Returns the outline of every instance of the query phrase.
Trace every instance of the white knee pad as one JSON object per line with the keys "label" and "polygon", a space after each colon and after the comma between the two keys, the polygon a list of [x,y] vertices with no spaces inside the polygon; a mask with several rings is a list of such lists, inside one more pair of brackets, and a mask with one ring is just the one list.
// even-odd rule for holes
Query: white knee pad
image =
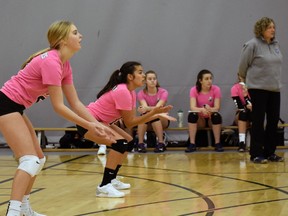
{"label": "white knee pad", "polygon": [[39,168],[36,173],[37,176],[39,173],[40,173],[44,166],[46,161],[46,157],[45,156],[42,158],[38,160],[40,160],[40,164]]}
{"label": "white knee pad", "polygon": [[34,177],[35,176],[37,172],[40,167],[40,161],[38,157],[33,155],[23,155],[19,160],[19,164],[18,169],[20,169],[26,172],[32,176],[30,177]]}

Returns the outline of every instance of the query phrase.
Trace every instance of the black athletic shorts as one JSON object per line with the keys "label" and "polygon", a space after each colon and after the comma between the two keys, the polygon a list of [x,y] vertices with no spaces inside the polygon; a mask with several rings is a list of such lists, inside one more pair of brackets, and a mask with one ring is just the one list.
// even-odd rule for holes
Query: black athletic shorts
{"label": "black athletic shorts", "polygon": [[9,98],[2,92],[0,90],[0,116],[2,116],[10,113],[19,112],[22,116],[23,114],[24,109],[25,111],[25,106],[19,104],[13,101]]}

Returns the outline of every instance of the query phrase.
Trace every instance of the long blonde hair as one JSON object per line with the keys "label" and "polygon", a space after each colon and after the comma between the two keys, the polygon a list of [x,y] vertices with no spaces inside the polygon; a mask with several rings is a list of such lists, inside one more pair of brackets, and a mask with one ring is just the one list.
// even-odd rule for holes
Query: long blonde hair
{"label": "long blonde hair", "polygon": [[67,38],[71,29],[71,27],[73,24],[72,22],[63,20],[62,20],[52,23],[50,26],[47,33],[47,37],[50,47],[39,51],[33,54],[22,64],[21,69],[23,69],[33,58],[46,52],[52,49],[56,49],[56,50],[60,49],[60,44],[62,40]]}

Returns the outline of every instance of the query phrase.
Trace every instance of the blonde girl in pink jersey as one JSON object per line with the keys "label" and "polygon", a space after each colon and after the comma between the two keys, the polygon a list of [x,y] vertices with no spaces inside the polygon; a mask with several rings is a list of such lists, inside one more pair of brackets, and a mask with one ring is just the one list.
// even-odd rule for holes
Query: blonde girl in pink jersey
{"label": "blonde girl in pink jersey", "polygon": [[142,116],[136,116],[136,96],[135,89],[144,85],[145,77],[142,66],[140,63],[132,61],[122,65],[120,69],[113,72],[108,82],[105,86],[99,93],[96,101],[89,104],[87,108],[96,119],[104,124],[109,125],[114,134],[114,138],[117,142],[112,144],[104,140],[99,139],[98,137],[86,136],[86,130],[79,126],[77,126],[78,132],[86,138],[97,143],[105,144],[111,147],[107,160],[102,181],[100,185],[97,186],[96,192],[96,196],[101,197],[107,197],[116,198],[122,197],[126,194],[120,190],[130,188],[130,184],[121,182],[120,180],[116,179],[117,174],[128,152],[132,150],[134,146],[133,139],[129,134],[115,124],[114,123],[121,119],[127,128],[131,128],[137,125],[159,118],[164,118],[170,120],[176,120],[176,119],[167,115],[167,113],[172,107],[171,105],[155,107],[148,113]]}
{"label": "blonde girl in pink jersey", "polygon": [[189,131],[190,143],[185,151],[186,152],[192,152],[196,151],[195,136],[196,138],[197,127],[212,127],[212,129],[215,141],[215,151],[220,152],[224,151],[220,142],[221,126],[222,122],[222,118],[219,112],[220,108],[221,100],[221,92],[219,87],[212,84],[213,78],[213,74],[208,70],[203,69],[199,72],[197,76],[196,86],[192,87],[190,91],[190,111],[188,117],[188,127]]}
{"label": "blonde girl in pink jersey", "polygon": [[[80,101],[78,97],[73,83],[72,72],[69,60],[81,47],[82,36],[79,32],[74,24],[68,21],[58,21],[50,25],[47,35],[50,47],[34,54],[24,63],[20,71],[8,81],[4,85],[0,91],[0,130],[17,159],[19,159],[19,165],[14,176],[9,204],[7,210],[6,216],[44,216],[32,210],[29,201],[29,197],[36,177],[40,172],[43,167],[46,160],[36,136],[32,124],[26,115],[23,113],[25,109],[37,102],[39,98],[43,98],[50,96],[51,103],[56,113],[68,120],[87,129],[89,134],[92,134],[112,143],[110,129],[97,122]],[[66,97],[71,109],[64,104],[64,96]]]}

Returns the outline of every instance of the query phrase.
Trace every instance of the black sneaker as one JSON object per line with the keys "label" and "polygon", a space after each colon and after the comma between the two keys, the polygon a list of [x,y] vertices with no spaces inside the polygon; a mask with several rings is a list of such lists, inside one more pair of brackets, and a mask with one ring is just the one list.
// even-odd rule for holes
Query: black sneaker
{"label": "black sneaker", "polygon": [[238,151],[241,152],[245,152],[246,150],[246,146],[244,142],[240,142],[239,145]]}
{"label": "black sneaker", "polygon": [[273,154],[267,158],[269,161],[274,162],[283,162],[284,160],[284,158],[279,156],[275,154]]}
{"label": "black sneaker", "polygon": [[197,145],[193,144],[190,143],[185,151],[186,153],[187,151],[187,153],[196,151],[196,146]]}
{"label": "black sneaker", "polygon": [[255,158],[250,158],[250,159],[253,163],[264,164],[268,163],[268,160],[263,157],[253,157]]}
{"label": "black sneaker", "polygon": [[215,144],[215,151],[218,152],[223,152],[224,150],[221,144],[222,143],[219,143]]}
{"label": "black sneaker", "polygon": [[146,144],[142,143],[139,143],[137,147],[137,151],[142,153],[146,153],[147,152],[146,148]]}
{"label": "black sneaker", "polygon": [[154,151],[156,153],[160,152],[164,152],[166,149],[166,147],[164,143],[158,143],[155,148]]}

